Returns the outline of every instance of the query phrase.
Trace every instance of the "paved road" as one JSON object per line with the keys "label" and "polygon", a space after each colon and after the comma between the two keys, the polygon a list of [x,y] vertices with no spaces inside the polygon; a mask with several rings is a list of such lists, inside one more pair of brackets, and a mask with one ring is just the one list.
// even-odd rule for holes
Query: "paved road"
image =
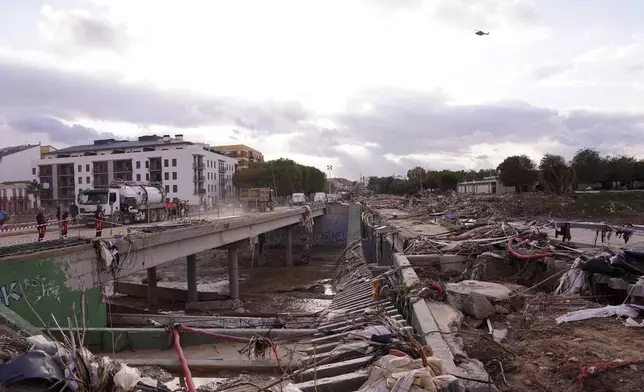
{"label": "paved road", "polygon": [[[0,236],[0,247],[28,243],[37,241],[37,234],[31,230],[22,235]],[[115,236],[126,234],[127,228],[173,225],[179,221],[172,221],[167,221],[151,224],[144,223],[112,228],[105,228],[103,231],[103,237],[108,238]],[[200,219],[214,220],[240,216],[244,216],[240,210],[230,210],[226,211],[220,211],[220,213],[215,212],[198,214],[191,214],[188,219]],[[94,238],[96,229],[84,227],[79,228],[70,228],[68,237],[77,237]],[[60,236],[57,223],[50,227],[49,226],[44,240],[52,240],[60,238]],[[277,211],[289,209],[291,207],[276,207]]]}

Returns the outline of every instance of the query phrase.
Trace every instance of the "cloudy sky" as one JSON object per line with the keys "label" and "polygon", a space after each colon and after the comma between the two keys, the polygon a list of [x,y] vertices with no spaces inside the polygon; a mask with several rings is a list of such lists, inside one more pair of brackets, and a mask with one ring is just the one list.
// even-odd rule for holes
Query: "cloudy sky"
{"label": "cloudy sky", "polygon": [[[183,133],[188,139],[216,144],[245,143],[263,151],[268,158],[287,157],[322,168],[333,165],[333,175],[357,179],[359,175],[401,174],[414,165],[461,169],[494,167],[507,155],[525,153],[537,159],[546,151],[571,156],[578,148],[590,146],[606,154],[626,153],[644,158],[644,1],[635,0],[309,0],[0,0],[0,147],[34,141],[62,147],[114,135],[124,138],[153,133]],[[474,35],[477,29],[491,32],[487,37]]]}

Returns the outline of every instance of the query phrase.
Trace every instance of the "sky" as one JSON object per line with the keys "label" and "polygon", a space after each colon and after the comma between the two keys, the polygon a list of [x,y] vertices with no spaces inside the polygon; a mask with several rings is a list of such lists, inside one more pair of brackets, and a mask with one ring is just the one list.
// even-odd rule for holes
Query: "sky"
{"label": "sky", "polygon": [[[496,167],[506,156],[525,153],[537,161],[546,152],[572,157],[579,148],[592,147],[607,155],[624,154],[644,158],[644,28],[641,23],[644,7],[642,0],[303,0],[0,0],[0,146],[39,142],[63,147],[104,138],[133,138],[145,134],[184,134],[186,139],[213,144],[247,144],[263,152],[268,159],[286,157],[324,170],[331,165],[331,176],[357,179],[361,176],[402,174],[417,165],[432,169],[478,169]],[[475,34],[478,29],[491,33],[483,37]]]}

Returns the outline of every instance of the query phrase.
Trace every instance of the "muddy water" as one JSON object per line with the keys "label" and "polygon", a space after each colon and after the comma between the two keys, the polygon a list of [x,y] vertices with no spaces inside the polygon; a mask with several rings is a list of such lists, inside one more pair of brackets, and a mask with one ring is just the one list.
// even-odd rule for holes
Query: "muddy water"
{"label": "muddy water", "polygon": [[[277,312],[307,313],[322,311],[330,302],[334,294],[331,281],[337,256],[342,252],[343,247],[329,247],[317,246],[312,249],[310,264],[285,267],[285,249],[266,249],[262,257],[263,266],[251,266],[249,252],[239,252],[239,274],[240,296],[246,310],[250,312],[272,313]],[[229,291],[227,257],[226,251],[211,250],[197,255],[198,287],[199,291],[227,294]],[[185,261],[178,260],[158,268],[158,286],[187,289]],[[145,272],[131,277],[130,281],[140,282],[146,277]],[[297,262],[300,258],[300,250],[294,249],[293,260]]]}

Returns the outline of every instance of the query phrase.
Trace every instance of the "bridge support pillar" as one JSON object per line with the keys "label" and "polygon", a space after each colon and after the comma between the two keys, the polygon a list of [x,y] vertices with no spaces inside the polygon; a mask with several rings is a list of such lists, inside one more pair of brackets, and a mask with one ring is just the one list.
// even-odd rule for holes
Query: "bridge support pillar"
{"label": "bridge support pillar", "polygon": [[239,299],[239,282],[238,259],[238,247],[233,245],[234,246],[229,246],[227,251],[228,253],[229,275],[229,292],[231,299],[235,300]]}
{"label": "bridge support pillar", "polygon": [[286,266],[291,267],[293,266],[293,248],[292,244],[293,226],[289,226],[285,228],[286,232]]}
{"label": "bridge support pillar", "polygon": [[156,267],[147,268],[147,293],[148,305],[150,308],[157,307],[158,303],[157,282]]}
{"label": "bridge support pillar", "polygon": [[188,298],[188,302],[198,302],[197,276],[196,254],[192,254],[187,256],[187,280]]}

